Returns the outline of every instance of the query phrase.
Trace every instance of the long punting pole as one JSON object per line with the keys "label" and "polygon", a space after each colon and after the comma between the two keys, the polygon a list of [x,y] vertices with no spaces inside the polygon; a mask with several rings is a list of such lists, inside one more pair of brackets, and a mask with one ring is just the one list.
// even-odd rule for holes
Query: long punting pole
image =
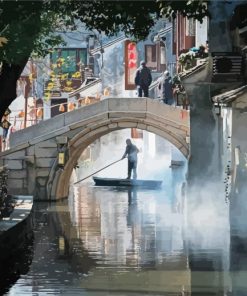
{"label": "long punting pole", "polygon": [[73,184],[75,184],[79,183],[88,178],[103,170],[116,163],[122,160],[122,158],[118,160],[111,163],[97,171],[91,174],[86,177],[85,177],[82,179],[81,179],[78,181]]}

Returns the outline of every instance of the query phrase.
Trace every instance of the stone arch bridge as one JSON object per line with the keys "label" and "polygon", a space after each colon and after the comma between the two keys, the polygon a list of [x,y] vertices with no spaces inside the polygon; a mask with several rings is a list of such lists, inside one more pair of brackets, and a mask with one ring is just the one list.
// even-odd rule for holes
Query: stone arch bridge
{"label": "stone arch bridge", "polygon": [[[12,134],[10,138],[10,149],[0,154],[0,165],[4,165],[8,166],[9,172],[9,178],[8,183],[11,193],[16,194],[33,194],[36,199],[47,200],[54,200],[68,196],[69,181],[73,168],[84,149],[98,138],[115,130],[127,128],[137,128],[152,132],[166,139],[178,148],[186,158],[189,154],[189,146],[187,142],[189,135],[189,116],[180,116],[183,114],[181,109],[171,106],[166,105],[157,101],[147,98],[110,98],[101,101],[95,104],[85,106],[78,109],[55,117]],[[62,144],[66,152],[66,163],[63,171],[58,165],[58,151]]]}

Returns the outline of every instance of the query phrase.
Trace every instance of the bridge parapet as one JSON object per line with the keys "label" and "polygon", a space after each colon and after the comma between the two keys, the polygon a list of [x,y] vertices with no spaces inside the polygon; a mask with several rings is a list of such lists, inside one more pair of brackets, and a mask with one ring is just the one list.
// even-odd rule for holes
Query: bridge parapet
{"label": "bridge parapet", "polygon": [[10,135],[10,147],[14,147],[20,144],[29,142],[31,145],[54,137],[54,136],[63,134],[69,131],[75,125],[79,123],[85,125],[89,123],[99,116],[105,115],[105,118],[125,117],[129,115],[128,117],[139,117],[144,118],[149,114],[155,115],[155,116],[175,124],[188,128],[189,124],[189,117],[182,118],[181,113],[181,109],[160,103],[154,100],[146,98],[109,98],[94,104],[85,106],[73,111],[61,114],[48,120],[43,121],[38,124],[16,132]]}
{"label": "bridge parapet", "polygon": [[[0,165],[8,165],[10,170],[9,181],[9,186],[13,191],[13,193],[32,194],[38,191],[40,198],[44,195],[48,199],[57,197],[57,186],[50,185],[52,182],[58,184],[61,176],[65,187],[58,195],[63,197],[67,189],[69,176],[78,158],[84,149],[96,139],[103,135],[115,130],[134,127],[149,131],[159,135],[165,138],[173,144],[183,153],[186,158],[189,154],[189,146],[187,142],[187,137],[189,137],[189,116],[181,116],[181,109],[171,106],[146,98],[109,98],[95,104],[82,107],[76,110],[63,114],[42,122],[36,125],[14,133],[11,135],[10,142],[11,149],[1,153],[1,160]],[[67,173],[58,173],[57,159],[58,155],[59,139],[61,136],[67,139],[67,148],[69,156],[67,167]]]}

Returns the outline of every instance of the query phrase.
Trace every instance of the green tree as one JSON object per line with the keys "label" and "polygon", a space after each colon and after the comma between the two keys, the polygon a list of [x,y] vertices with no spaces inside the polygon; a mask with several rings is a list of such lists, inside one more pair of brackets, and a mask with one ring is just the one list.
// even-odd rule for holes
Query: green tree
{"label": "green tree", "polygon": [[6,109],[16,97],[16,84],[31,54],[34,53],[40,56],[46,55],[50,49],[62,42],[61,38],[54,32],[57,30],[76,30],[76,20],[82,21],[90,29],[95,29],[108,35],[112,35],[122,31],[128,36],[138,40],[144,39],[148,34],[157,19],[164,17],[174,17],[177,12],[201,20],[208,12],[205,3],[199,0],[173,1],[150,0],[148,1],[100,1],[96,0],[84,1],[63,0],[55,1],[39,0],[41,1],[20,1],[1,1],[0,4],[0,116],[1,119]]}

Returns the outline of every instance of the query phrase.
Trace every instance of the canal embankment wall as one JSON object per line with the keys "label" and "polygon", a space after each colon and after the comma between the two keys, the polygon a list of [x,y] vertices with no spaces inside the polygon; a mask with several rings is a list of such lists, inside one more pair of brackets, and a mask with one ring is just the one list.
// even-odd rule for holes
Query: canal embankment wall
{"label": "canal embankment wall", "polygon": [[[15,206],[12,212],[9,217],[5,217],[0,220],[0,266],[6,266],[6,269],[0,273],[0,279],[7,279],[7,281],[11,281],[11,279],[15,278],[17,274],[21,272],[25,266],[26,258],[23,258],[29,254],[28,251],[33,240],[33,228],[31,214],[33,206],[33,196],[12,196],[15,200]],[[2,288],[0,283],[0,294]]]}

